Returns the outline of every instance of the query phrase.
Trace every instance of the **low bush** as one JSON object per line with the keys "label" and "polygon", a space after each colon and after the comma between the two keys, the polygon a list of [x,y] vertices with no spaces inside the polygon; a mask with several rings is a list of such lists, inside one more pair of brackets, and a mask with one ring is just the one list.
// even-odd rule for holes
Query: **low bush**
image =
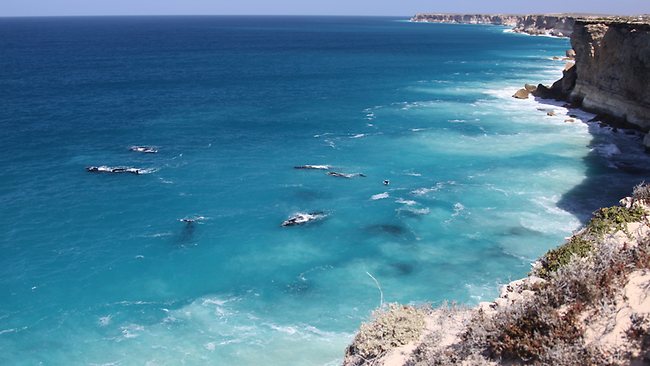
{"label": "low bush", "polygon": [[419,338],[424,330],[425,324],[424,318],[426,313],[424,309],[411,306],[407,306],[396,304],[388,304],[383,308],[378,310],[373,313],[373,319],[369,322],[362,324],[359,331],[352,344],[346,351],[346,358],[355,357],[359,357],[364,362],[380,357],[392,349],[406,344]]}

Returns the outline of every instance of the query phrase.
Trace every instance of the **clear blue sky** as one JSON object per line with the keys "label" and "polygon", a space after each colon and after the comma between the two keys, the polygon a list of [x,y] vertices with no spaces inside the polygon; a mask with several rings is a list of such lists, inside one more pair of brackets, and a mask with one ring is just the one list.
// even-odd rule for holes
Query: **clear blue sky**
{"label": "clear blue sky", "polygon": [[320,15],[411,15],[418,12],[492,13],[545,13],[568,12],[614,14],[633,14],[650,13],[650,0],[444,0],[276,0],[272,1],[266,0],[0,0],[0,16],[63,15],[152,15],[201,14]]}

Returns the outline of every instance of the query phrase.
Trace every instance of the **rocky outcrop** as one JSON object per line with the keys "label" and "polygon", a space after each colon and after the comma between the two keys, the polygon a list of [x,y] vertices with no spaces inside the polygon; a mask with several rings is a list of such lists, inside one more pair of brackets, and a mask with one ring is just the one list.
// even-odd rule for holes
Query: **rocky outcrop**
{"label": "rocky outcrop", "polygon": [[414,22],[458,23],[467,24],[489,24],[511,26],[515,32],[536,35],[549,35],[561,37],[568,37],[571,33],[574,24],[575,18],[569,15],[518,15],[496,14],[428,14],[420,13],[410,19]]}
{"label": "rocky outcrop", "polygon": [[532,94],[537,97],[548,99],[568,100],[570,95],[574,88],[577,77],[576,68],[573,64],[569,67],[566,67],[563,73],[563,77],[559,80],[552,84],[550,88],[543,85],[544,84],[539,84],[536,89]]}

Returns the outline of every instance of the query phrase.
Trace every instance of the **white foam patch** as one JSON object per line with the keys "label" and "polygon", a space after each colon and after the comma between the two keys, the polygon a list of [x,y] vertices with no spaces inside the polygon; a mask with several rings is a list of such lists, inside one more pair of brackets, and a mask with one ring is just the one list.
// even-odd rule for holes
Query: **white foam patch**
{"label": "white foam patch", "polygon": [[399,198],[394,202],[402,204],[409,206],[412,206],[417,204],[417,202],[413,200],[407,200],[400,198]]}
{"label": "white foam patch", "polygon": [[594,150],[600,155],[608,158],[621,153],[620,149],[614,144],[612,143],[605,143],[607,144],[603,144],[595,146],[592,150]]}
{"label": "white foam patch", "polygon": [[109,325],[110,325],[112,318],[111,314],[106,316],[101,317],[98,319],[98,323],[101,327],[105,327]]}
{"label": "white foam patch", "polygon": [[373,200],[379,200],[388,198],[390,196],[388,192],[383,192],[383,193],[372,195],[370,199]]}

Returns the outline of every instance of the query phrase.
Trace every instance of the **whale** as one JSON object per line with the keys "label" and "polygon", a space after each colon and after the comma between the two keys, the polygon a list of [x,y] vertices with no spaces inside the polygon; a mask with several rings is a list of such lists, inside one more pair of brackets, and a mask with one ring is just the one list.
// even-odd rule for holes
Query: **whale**
{"label": "whale", "polygon": [[362,173],[355,173],[349,174],[332,171],[331,171],[327,173],[327,175],[335,177],[347,178],[360,177],[366,177],[366,175]]}
{"label": "whale", "polygon": [[132,146],[128,149],[131,151],[145,153],[157,153],[158,151],[156,147],[152,146],[139,146],[135,145],[137,146]]}
{"label": "whale", "polygon": [[282,222],[281,226],[293,226],[302,225],[311,222],[323,219],[328,215],[322,212],[311,212],[309,213],[297,213],[293,215],[286,220]]}
{"label": "whale", "polygon": [[331,167],[327,165],[300,165],[298,166],[294,166],[294,169],[303,169],[322,170],[329,170]]}
{"label": "whale", "polygon": [[87,172],[96,173],[115,173],[113,174],[126,173],[134,174],[138,175],[147,173],[148,171],[144,169],[128,167],[119,167],[97,166],[90,166],[85,168]]}

